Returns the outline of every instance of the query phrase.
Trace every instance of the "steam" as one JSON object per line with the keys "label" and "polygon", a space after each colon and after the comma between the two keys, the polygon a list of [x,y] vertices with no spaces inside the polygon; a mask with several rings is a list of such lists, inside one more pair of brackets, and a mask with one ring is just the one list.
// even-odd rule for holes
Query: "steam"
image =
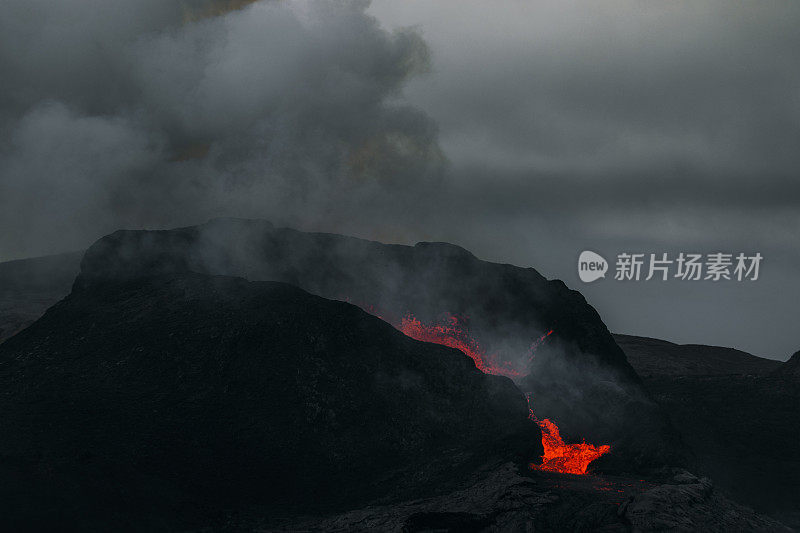
{"label": "steam", "polygon": [[385,31],[365,12],[367,2],[299,1],[288,2],[198,1],[177,3],[148,0],[77,1],[15,0],[6,3],[0,29],[0,75],[4,79],[0,118],[0,225],[14,235],[0,241],[0,258],[87,245],[93,239],[121,227],[164,226],[195,223],[222,214],[266,217],[301,227],[322,218],[333,227],[359,206],[360,217],[390,217],[439,176],[444,162],[437,145],[435,126],[426,115],[402,103],[401,90],[408,79],[428,69],[428,50],[418,34],[410,30]]}

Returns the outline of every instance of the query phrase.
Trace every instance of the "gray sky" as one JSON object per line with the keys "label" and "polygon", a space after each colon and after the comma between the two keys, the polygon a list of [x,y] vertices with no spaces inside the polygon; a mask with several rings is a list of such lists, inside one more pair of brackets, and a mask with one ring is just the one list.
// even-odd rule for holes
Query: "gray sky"
{"label": "gray sky", "polygon": [[[684,343],[704,343],[738,347],[763,356],[784,359],[800,348],[796,312],[800,288],[796,266],[800,260],[800,17],[800,3],[784,2],[500,1],[375,0],[372,10],[387,27],[415,25],[431,49],[432,74],[412,81],[406,91],[410,101],[428,113],[440,126],[440,144],[450,161],[454,184],[451,207],[459,222],[446,235],[487,258],[533,266],[583,292],[613,331],[653,336]],[[577,256],[583,249],[596,250],[612,261],[619,252],[761,252],[765,259],[757,282],[616,282],[611,278],[586,285],[577,278]]]}
{"label": "gray sky", "polygon": [[[481,258],[534,267],[584,293],[613,331],[652,336],[674,341],[734,346],[762,356],[784,359],[800,347],[796,317],[800,222],[800,3],[785,1],[567,1],[379,0],[372,2],[269,2],[250,2],[137,0],[10,0],[3,3],[0,36],[0,260],[80,248],[118,227],[161,227],[195,223],[221,215],[261,217],[300,228],[344,232],[387,241],[448,240],[472,249]],[[612,260],[618,252],[761,252],[765,259],[757,282],[618,282],[608,279],[584,286],[576,275],[577,255],[588,248]]]}

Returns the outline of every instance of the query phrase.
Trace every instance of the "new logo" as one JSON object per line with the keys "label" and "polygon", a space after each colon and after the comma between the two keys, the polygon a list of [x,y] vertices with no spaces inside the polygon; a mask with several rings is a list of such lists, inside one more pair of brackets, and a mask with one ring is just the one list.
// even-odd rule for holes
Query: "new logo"
{"label": "new logo", "polygon": [[603,257],[596,253],[591,251],[582,251],[578,260],[578,273],[581,281],[588,283],[604,277],[608,269],[608,263]]}

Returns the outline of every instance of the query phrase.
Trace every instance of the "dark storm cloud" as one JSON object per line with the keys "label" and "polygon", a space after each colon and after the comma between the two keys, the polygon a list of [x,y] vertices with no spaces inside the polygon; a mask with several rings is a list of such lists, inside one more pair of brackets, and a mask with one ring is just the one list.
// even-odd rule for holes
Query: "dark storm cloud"
{"label": "dark storm cloud", "polygon": [[[687,2],[503,2],[500,7],[472,1],[431,3],[411,1],[402,7],[379,1],[374,8],[387,20],[418,21],[434,52],[436,76],[418,81],[409,94],[435,117],[442,127],[444,145],[455,163],[470,169],[474,163],[507,172],[520,171],[609,178],[640,173],[643,180],[657,181],[664,173],[694,173],[719,182],[751,180],[756,173],[787,182],[796,175],[800,132],[800,72],[798,65],[800,7],[797,3]],[[444,5],[451,5],[450,19],[437,15]]]}
{"label": "dark storm cloud", "polygon": [[[688,1],[656,2],[625,0],[461,1],[375,0],[372,10],[384,24],[417,25],[432,52],[432,75],[410,83],[408,99],[429,113],[440,124],[440,142],[450,161],[452,181],[440,239],[456,241],[486,258],[533,266],[585,293],[614,330],[676,340],[738,346],[761,355],[785,358],[800,342],[794,333],[792,295],[800,291],[795,269],[800,257],[800,178],[800,4],[793,2]],[[583,286],[574,273],[576,257],[585,248],[611,255],[623,251],[762,251],[767,258],[762,281],[746,286],[681,285],[677,284],[620,286],[604,282]]]}
{"label": "dark storm cloud", "polygon": [[391,216],[392,209],[414,198],[418,183],[437,179],[443,160],[436,145],[436,125],[422,113],[400,103],[397,96],[407,80],[428,68],[428,49],[415,32],[403,30],[387,33],[365,11],[367,3],[355,1],[260,2],[85,1],[14,0],[4,3],[0,34],[0,78],[4,79],[0,104],[1,165],[0,184],[0,258],[86,245],[93,239],[117,228],[200,222],[216,214],[262,216],[298,224],[319,219],[331,223],[351,215],[359,204],[372,206],[358,211],[361,216]]}
{"label": "dark storm cloud", "polygon": [[549,253],[550,264],[532,263],[560,276],[579,246],[592,239],[616,248],[633,243],[656,248],[681,244],[707,247],[738,246],[746,250],[762,244],[773,245],[785,262],[796,257],[800,224],[800,68],[799,4],[795,3],[696,2],[584,1],[510,1],[495,5],[477,1],[396,3],[378,0],[372,10],[387,24],[418,24],[433,53],[433,74],[410,84],[409,99],[430,113],[440,125],[441,143],[453,166],[449,200],[454,213],[470,212],[469,231],[447,235],[468,243],[497,240],[479,233],[533,234]]}

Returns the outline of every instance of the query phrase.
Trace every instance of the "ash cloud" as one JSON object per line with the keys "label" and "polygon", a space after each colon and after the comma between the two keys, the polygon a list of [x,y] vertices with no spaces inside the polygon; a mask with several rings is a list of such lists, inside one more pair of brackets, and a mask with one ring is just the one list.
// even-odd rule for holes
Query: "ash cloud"
{"label": "ash cloud", "polygon": [[86,246],[91,240],[121,227],[165,226],[195,223],[219,215],[261,216],[298,226],[323,222],[333,226],[358,212],[360,218],[391,217],[416,200],[420,190],[439,180],[445,162],[437,144],[436,125],[426,115],[402,102],[401,91],[408,80],[429,68],[428,49],[418,34],[406,28],[387,33],[366,11],[366,1],[249,2],[136,0],[86,1],[12,0],[3,4],[0,26],[0,78],[4,79],[0,108],[0,226],[4,227],[0,256],[4,259]]}

